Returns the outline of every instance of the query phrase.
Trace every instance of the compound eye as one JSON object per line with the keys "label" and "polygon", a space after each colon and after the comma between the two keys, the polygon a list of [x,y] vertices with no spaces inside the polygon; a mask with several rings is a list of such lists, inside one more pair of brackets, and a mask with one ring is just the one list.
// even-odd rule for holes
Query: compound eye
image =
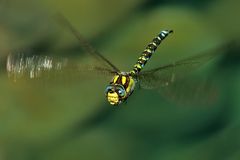
{"label": "compound eye", "polygon": [[125,90],[121,89],[119,89],[118,92],[121,97],[124,97],[125,95]]}
{"label": "compound eye", "polygon": [[106,94],[111,91],[112,91],[113,87],[111,86],[107,86],[105,90],[105,92]]}

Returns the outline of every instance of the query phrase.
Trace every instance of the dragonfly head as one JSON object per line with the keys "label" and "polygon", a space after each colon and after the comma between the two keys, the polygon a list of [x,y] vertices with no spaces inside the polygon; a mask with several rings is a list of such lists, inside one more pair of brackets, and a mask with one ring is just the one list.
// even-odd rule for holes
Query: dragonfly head
{"label": "dragonfly head", "polygon": [[123,101],[127,94],[126,91],[122,85],[118,84],[111,84],[107,86],[105,92],[107,99],[111,105],[119,105]]}

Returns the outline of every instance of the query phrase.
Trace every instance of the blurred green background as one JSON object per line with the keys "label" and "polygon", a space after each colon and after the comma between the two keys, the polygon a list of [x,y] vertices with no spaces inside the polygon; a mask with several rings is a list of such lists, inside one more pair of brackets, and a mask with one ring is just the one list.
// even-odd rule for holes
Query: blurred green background
{"label": "blurred green background", "polygon": [[10,51],[22,48],[30,48],[38,54],[73,57],[77,61],[85,57],[75,38],[57,22],[56,14],[61,13],[105,56],[111,60],[114,64],[123,70],[130,70],[147,43],[162,29],[173,29],[174,33],[161,45],[145,69],[153,68],[186,57],[198,54],[232,40],[238,40],[240,35],[239,7],[240,2],[236,0],[203,1],[183,0],[179,1],[173,0],[124,0],[120,1],[102,0],[61,1],[51,0],[34,1],[1,0],[0,5],[0,59],[1,63],[0,88],[0,160],[38,160],[93,159],[104,160],[108,159],[121,160],[147,160],[201,160],[240,160],[240,102],[239,45],[234,45],[219,61],[208,66],[200,76],[207,75],[218,86],[218,100],[212,104],[208,105],[196,104],[188,106],[176,104],[154,90],[136,90],[127,103],[117,107],[110,106],[106,101],[104,94],[104,90],[111,78],[94,76],[90,79],[80,81],[77,79],[65,77],[61,80],[37,83],[23,82],[15,83],[8,79],[5,69],[6,57]]}

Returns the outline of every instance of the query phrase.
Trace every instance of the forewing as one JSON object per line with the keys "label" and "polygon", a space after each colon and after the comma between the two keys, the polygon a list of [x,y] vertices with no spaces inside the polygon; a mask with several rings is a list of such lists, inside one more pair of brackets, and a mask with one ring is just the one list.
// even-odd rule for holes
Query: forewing
{"label": "forewing", "polygon": [[102,62],[102,65],[106,67],[114,72],[119,72],[120,70],[105,57],[98,51],[82,36],[73,26],[63,15],[59,14],[58,13],[58,18],[63,25],[74,35],[79,42],[79,44],[85,51],[87,53],[96,58],[97,58],[97,60]]}
{"label": "forewing", "polygon": [[141,87],[147,89],[151,89],[168,86],[169,85],[178,81],[190,74],[204,64],[217,57],[218,56],[223,55],[223,53],[226,53],[229,47],[230,43],[225,44],[218,47],[210,50],[202,54],[178,61],[174,62],[174,63],[162,66],[159,67],[151,70],[145,71],[139,74],[140,84]]}
{"label": "forewing", "polygon": [[194,71],[204,64],[208,62],[218,55],[222,55],[222,54],[227,52],[229,44],[226,44],[199,55],[193,57],[178,61],[174,63],[156,68],[148,71],[143,72],[139,75],[139,79],[141,88],[148,89],[156,89],[166,98],[178,103],[183,104],[198,104],[201,102],[205,104],[211,102],[215,99],[218,92],[216,87],[208,78],[200,77],[196,76]]}
{"label": "forewing", "polygon": [[62,80],[71,82],[75,81],[78,82],[82,82],[79,80],[89,80],[90,77],[98,78],[102,77],[107,78],[115,74],[110,70],[96,64],[92,65],[83,64],[81,58],[60,57],[45,55],[38,55],[30,54],[16,53],[14,54],[9,54],[6,60],[6,71],[9,78],[15,81],[20,80],[39,80],[60,81]]}

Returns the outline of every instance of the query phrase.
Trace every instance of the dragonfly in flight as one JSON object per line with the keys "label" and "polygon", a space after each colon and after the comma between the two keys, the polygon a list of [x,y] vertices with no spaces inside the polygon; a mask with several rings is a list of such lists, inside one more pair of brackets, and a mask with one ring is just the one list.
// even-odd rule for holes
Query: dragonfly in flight
{"label": "dragonfly in flight", "polygon": [[[166,65],[155,68],[150,70],[142,71],[142,70],[157,48],[166,37],[174,31],[170,30],[164,30],[159,33],[147,46],[138,59],[132,70],[126,72],[122,71],[100,53],[82,37],[80,33],[75,29],[69,21],[64,18],[61,19],[63,23],[71,32],[78,40],[81,47],[88,53],[95,57],[104,64],[105,68],[103,67],[94,67],[90,70],[96,70],[101,73],[106,73],[112,75],[112,79],[105,89],[105,95],[108,102],[112,105],[116,106],[124,102],[128,99],[135,89],[137,85],[143,88],[149,89],[153,89],[161,87],[166,87],[172,84],[176,83],[177,79],[183,75],[182,72],[184,70],[189,70],[195,68],[215,56],[215,51],[199,55],[182,60]],[[59,70],[59,71],[68,65],[67,60],[57,61],[50,57],[46,56],[43,57],[39,56],[26,57],[21,55],[16,59],[16,55],[9,55],[8,57],[6,66],[9,77],[14,77],[15,80],[19,75],[26,73],[32,78],[38,77],[43,72],[47,72],[53,70]],[[218,50],[222,51],[222,47],[216,49]]]}

